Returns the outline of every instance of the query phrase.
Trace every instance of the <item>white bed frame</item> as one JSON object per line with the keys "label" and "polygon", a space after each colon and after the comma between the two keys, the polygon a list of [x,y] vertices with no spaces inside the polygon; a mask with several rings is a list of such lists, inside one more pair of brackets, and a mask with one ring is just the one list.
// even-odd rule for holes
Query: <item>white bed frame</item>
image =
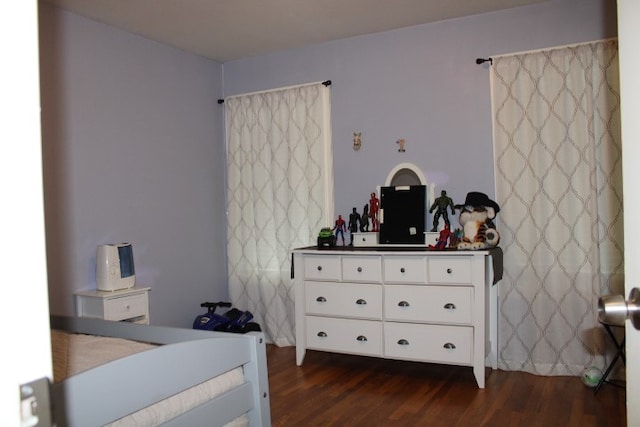
{"label": "white bed frame", "polygon": [[244,369],[245,383],[183,414],[164,425],[171,426],[222,426],[243,414],[248,414],[251,427],[267,427],[271,426],[266,354],[266,342],[262,333],[235,334],[155,326],[77,317],[51,316],[51,328],[55,329],[86,334],[121,338],[164,345],[151,350],[129,356],[86,371],[68,378],[52,387],[54,418],[58,426],[90,426],[106,424],[240,366]]}

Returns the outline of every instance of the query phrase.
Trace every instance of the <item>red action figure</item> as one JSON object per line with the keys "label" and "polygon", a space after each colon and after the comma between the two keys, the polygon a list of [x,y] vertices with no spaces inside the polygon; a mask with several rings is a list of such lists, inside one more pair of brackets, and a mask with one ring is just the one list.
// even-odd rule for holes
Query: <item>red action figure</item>
{"label": "red action figure", "polygon": [[378,216],[379,206],[379,200],[376,196],[376,193],[371,193],[371,197],[369,203],[369,215],[371,219],[372,227],[372,232],[379,232],[379,220]]}
{"label": "red action figure", "polygon": [[447,242],[452,235],[453,234],[450,230],[450,228],[449,224],[445,224],[444,228],[440,231],[439,237],[437,242],[436,245],[429,245],[430,250],[431,249],[439,250],[443,250],[447,247]]}

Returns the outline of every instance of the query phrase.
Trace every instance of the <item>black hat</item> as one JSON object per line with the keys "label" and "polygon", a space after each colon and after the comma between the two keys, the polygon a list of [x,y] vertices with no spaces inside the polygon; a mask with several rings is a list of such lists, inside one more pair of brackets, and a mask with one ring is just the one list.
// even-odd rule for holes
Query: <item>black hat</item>
{"label": "black hat", "polygon": [[494,208],[496,215],[500,210],[499,205],[494,201],[490,199],[486,194],[479,192],[469,192],[466,196],[465,203],[462,205],[456,205],[455,208],[461,208],[465,206],[488,206]]}

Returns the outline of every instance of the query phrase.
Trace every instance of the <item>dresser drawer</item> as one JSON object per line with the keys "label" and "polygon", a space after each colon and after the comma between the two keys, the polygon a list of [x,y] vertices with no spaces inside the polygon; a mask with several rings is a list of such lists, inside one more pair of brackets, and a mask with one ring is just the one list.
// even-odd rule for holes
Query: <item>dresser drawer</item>
{"label": "dresser drawer", "polygon": [[373,282],[377,283],[381,282],[382,274],[382,266],[381,257],[377,256],[359,257],[361,256],[344,256],[342,259],[342,278],[344,281],[359,282]]}
{"label": "dresser drawer", "polygon": [[424,286],[395,285],[385,288],[384,305],[384,311],[385,320],[432,322],[452,324],[472,324],[472,303],[473,291],[471,287],[437,286],[430,285]]}
{"label": "dresser drawer", "polygon": [[308,256],[304,257],[304,275],[306,279],[317,280],[330,280],[341,281],[341,268],[340,257],[328,255],[329,256]]}
{"label": "dresser drawer", "polygon": [[384,345],[386,357],[431,362],[440,362],[454,364],[471,364],[472,358],[473,328],[464,326],[426,325],[395,323],[384,323]]}
{"label": "dresser drawer", "polygon": [[426,258],[422,256],[413,256],[396,257],[390,256],[384,258],[384,281],[394,283],[427,283],[427,277]]}
{"label": "dresser drawer", "polygon": [[467,283],[471,283],[471,257],[433,257],[428,260],[429,279],[430,283],[459,283],[463,284]]}
{"label": "dresser drawer", "polygon": [[105,301],[105,308],[104,319],[118,321],[147,315],[148,305],[148,294],[145,292],[139,294],[110,298]]}
{"label": "dresser drawer", "polygon": [[306,319],[306,344],[308,348],[313,349],[365,355],[378,356],[382,356],[382,323],[374,321],[347,319],[341,319],[307,316]]}
{"label": "dresser drawer", "polygon": [[320,282],[314,282],[308,281],[304,283],[305,291],[305,313],[310,314],[336,316],[381,319],[382,315],[382,286],[373,284],[340,283]]}
{"label": "dresser drawer", "polygon": [[359,247],[374,246],[378,244],[378,232],[361,232],[352,234],[353,240],[353,247]]}

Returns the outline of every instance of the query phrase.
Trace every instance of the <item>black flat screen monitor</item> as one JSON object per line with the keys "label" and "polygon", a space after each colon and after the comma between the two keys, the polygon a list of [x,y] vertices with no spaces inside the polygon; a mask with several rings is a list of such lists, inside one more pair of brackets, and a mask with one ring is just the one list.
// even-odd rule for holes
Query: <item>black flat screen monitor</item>
{"label": "black flat screen monitor", "polygon": [[405,186],[381,187],[380,204],[381,216],[379,238],[380,244],[425,244],[426,206],[426,186],[418,185],[416,186]]}

